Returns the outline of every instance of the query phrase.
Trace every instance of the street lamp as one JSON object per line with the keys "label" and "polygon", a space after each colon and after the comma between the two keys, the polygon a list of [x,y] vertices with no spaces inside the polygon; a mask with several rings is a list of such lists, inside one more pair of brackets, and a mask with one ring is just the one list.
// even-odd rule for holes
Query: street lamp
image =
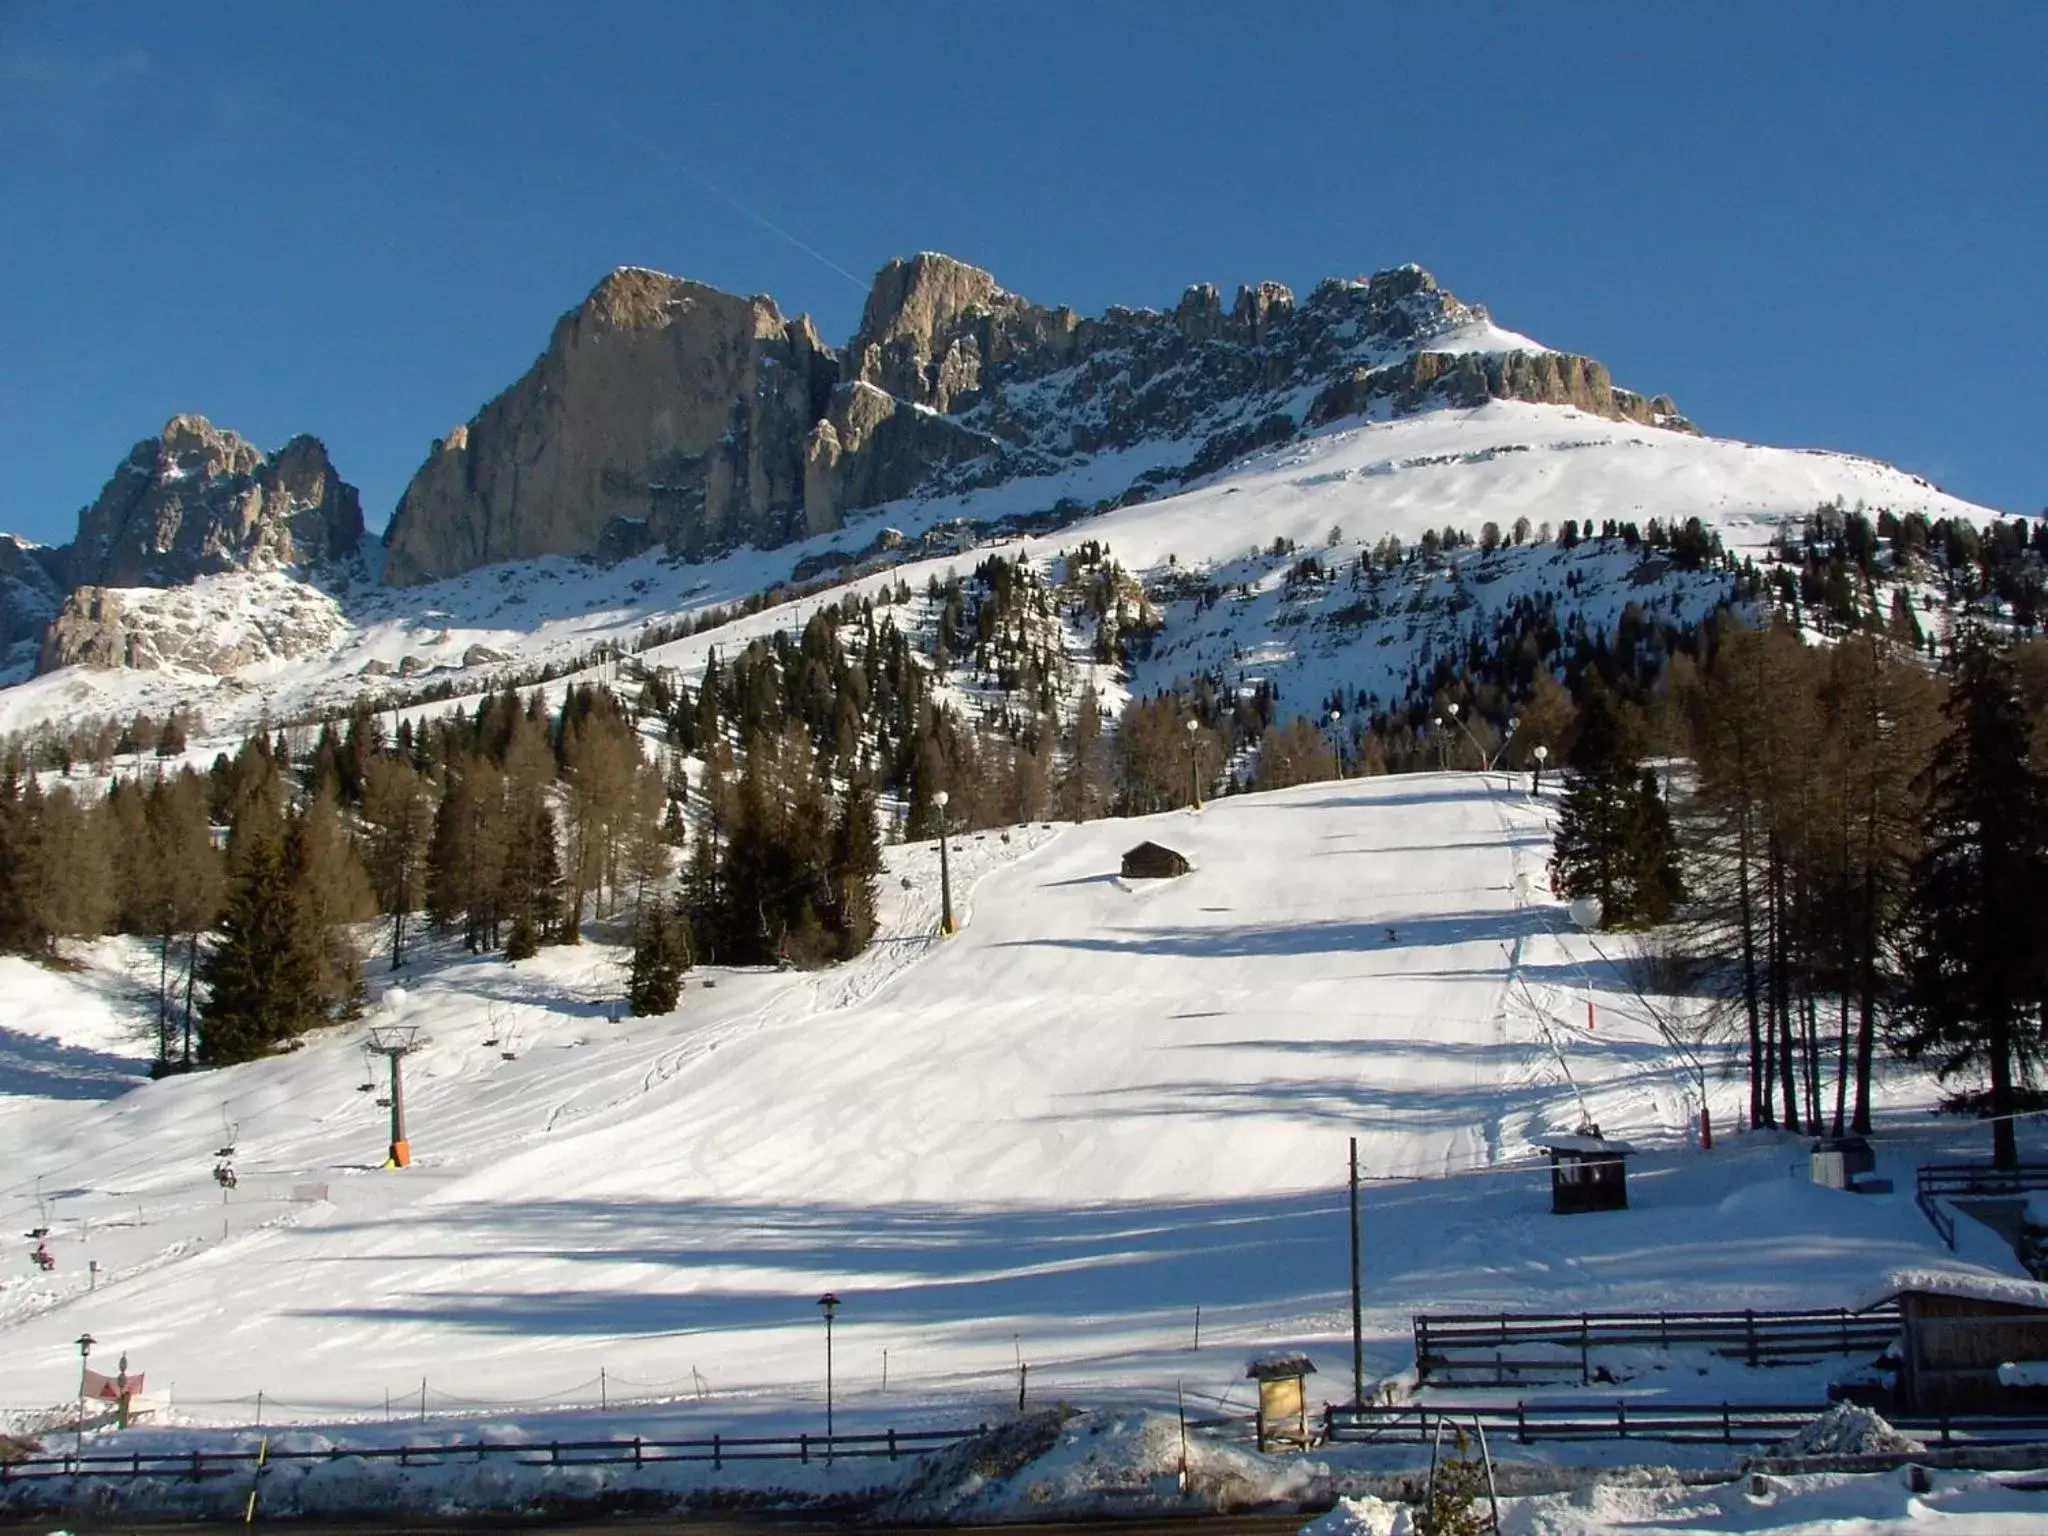
{"label": "street lamp", "polygon": [[81,1335],[76,1341],[81,1357],[81,1367],[76,1434],[77,1453],[82,1458],[85,1421],[85,1404],[87,1393],[87,1364],[91,1348],[96,1344],[96,1339],[88,1332]]}
{"label": "street lamp", "polygon": [[828,1291],[818,1299],[817,1305],[821,1308],[825,1323],[826,1345],[826,1399],[827,1421],[826,1450],[828,1464],[832,1462],[834,1429],[832,1332],[834,1317],[841,1300],[835,1294]]}
{"label": "street lamp", "polygon": [[1439,766],[1441,772],[1447,764],[1447,753],[1444,729],[1444,718],[1441,714],[1433,717],[1433,725],[1439,752]]}
{"label": "street lamp", "polygon": [[1341,740],[1341,710],[1334,707],[1329,711],[1328,720],[1332,734],[1333,765],[1334,777],[1341,779],[1342,775]]}
{"label": "street lamp", "polygon": [[1192,809],[1199,812],[1202,808],[1197,763],[1199,721],[1191,716],[1185,724],[1190,774],[1190,788]]}
{"label": "street lamp", "polygon": [[1539,795],[1541,774],[1549,753],[1547,745],[1539,744],[1532,749],[1535,765],[1532,775],[1531,796],[1533,798]]}
{"label": "street lamp", "polygon": [[[945,813],[950,797],[948,791],[941,789],[934,794],[933,801],[939,815],[939,842],[941,861],[942,891],[942,936],[951,936],[957,931],[951,901]],[[828,1334],[830,1316],[828,1311]]]}

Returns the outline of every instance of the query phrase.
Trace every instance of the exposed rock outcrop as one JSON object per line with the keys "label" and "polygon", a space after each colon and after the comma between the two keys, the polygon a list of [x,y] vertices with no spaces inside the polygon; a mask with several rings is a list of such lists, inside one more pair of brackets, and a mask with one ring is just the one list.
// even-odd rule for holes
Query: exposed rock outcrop
{"label": "exposed rock outcrop", "polygon": [[221,675],[260,662],[286,660],[327,652],[348,624],[334,596],[280,569],[253,573],[256,590],[239,589],[225,602],[212,594],[207,581],[163,589],[138,588],[121,591],[86,585],[70,593],[44,635],[37,670],[43,673],[74,664],[97,668],[180,669]]}
{"label": "exposed rock outcrop", "polygon": [[1599,416],[1692,431],[1666,395],[1651,401],[1613,385],[1604,365],[1587,357],[1553,352],[1449,353],[1419,351],[1394,364],[1358,368],[1320,393],[1311,404],[1306,421],[1313,427],[1366,411],[1378,400],[1388,400],[1398,415],[1436,404],[1479,405],[1490,399],[1512,399],[1536,403],[1569,405]]}
{"label": "exposed rock outcrop", "polygon": [[749,539],[772,545],[804,532],[805,443],[837,380],[837,362],[806,319],[786,320],[769,298],[739,298],[694,282],[624,267],[608,275],[581,305],[558,321],[547,349],[523,378],[435,446],[405,492],[386,535],[385,581],[400,586],[513,558],[591,553],[607,539],[631,547],[614,523],[645,523],[648,537],[694,553]]}
{"label": "exposed rock outcrop", "polygon": [[35,643],[60,609],[64,594],[45,561],[53,561],[56,553],[8,535],[0,535],[0,667],[12,668],[33,657]]}
{"label": "exposed rock outcrop", "polygon": [[[1214,285],[1189,287],[1172,313],[1113,307],[1097,318],[1033,304],[1001,288],[989,272],[929,251],[882,267],[843,355],[822,344],[807,319],[786,320],[767,297],[743,298],[639,268],[615,271],[557,325],[548,349],[519,382],[439,443],[413,480],[387,533],[386,581],[406,585],[497,561],[546,554],[620,558],[659,543],[692,559],[748,542],[765,547],[838,528],[850,511],[917,494],[937,494],[1055,473],[1097,454],[1147,443],[1187,443],[1178,461],[1135,468],[1124,496],[1142,495],[1225,466],[1232,458],[1390,399],[1399,411],[1509,398],[1562,404],[1655,425],[1685,426],[1670,405],[1616,389],[1596,361],[1542,350],[1471,351],[1473,332],[1487,330],[1485,310],[1459,302],[1417,266],[1320,284],[1303,300],[1273,281],[1241,286],[1227,312]],[[1443,352],[1432,340],[1464,333]]]}
{"label": "exposed rock outcrop", "polygon": [[61,588],[169,586],[228,570],[285,566],[314,567],[347,560],[359,549],[364,527],[358,493],[338,476],[320,440],[302,434],[269,458],[233,431],[220,430],[199,415],[175,415],[157,437],[137,443],[92,505],[81,511],[75,541],[50,554],[49,567]]}

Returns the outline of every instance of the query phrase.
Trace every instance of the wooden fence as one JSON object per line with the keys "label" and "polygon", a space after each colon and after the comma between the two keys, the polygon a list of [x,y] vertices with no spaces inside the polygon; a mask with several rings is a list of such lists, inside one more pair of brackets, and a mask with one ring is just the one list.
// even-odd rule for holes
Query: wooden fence
{"label": "wooden fence", "polygon": [[1897,1308],[1888,1306],[1857,1313],[1846,1310],[1542,1314],[1416,1314],[1413,1323],[1418,1381],[1443,1386],[1503,1388],[1541,1382],[1593,1381],[1593,1347],[1697,1347],[1756,1366],[1810,1360],[1830,1355],[1882,1351],[1897,1335],[1900,1326]]}
{"label": "wooden fence", "polygon": [[423,1467],[506,1457],[528,1465],[631,1465],[636,1468],[679,1462],[707,1463],[719,1471],[729,1462],[831,1460],[915,1456],[985,1433],[986,1425],[980,1427],[848,1434],[751,1437],[715,1435],[693,1440],[609,1439],[603,1440],[413,1445],[305,1450],[167,1450],[39,1456],[0,1463],[0,1486],[26,1479],[83,1476],[107,1478],[161,1477],[193,1481],[255,1472],[257,1466],[296,1462],[395,1461],[398,1465]]}
{"label": "wooden fence", "polygon": [[1941,1206],[1941,1200],[2010,1198],[2032,1192],[2048,1190],[2048,1163],[2031,1162],[2004,1169],[1981,1163],[1921,1165],[1916,1174],[1915,1202],[1952,1252],[1956,1246],[1955,1214]]}
{"label": "wooden fence", "polygon": [[[1448,1431],[1482,1426],[1490,1439],[1511,1439],[1517,1443],[1629,1439],[1663,1442],[1756,1445],[1786,1439],[1823,1412],[1828,1405],[1734,1404],[1680,1404],[1617,1400],[1605,1402],[1463,1406],[1408,1405],[1381,1407],[1330,1406],[1325,1413],[1324,1438],[1330,1444],[1433,1442],[1440,1420]],[[1889,1421],[1898,1429],[1944,1445],[1960,1442],[2048,1442],[2048,1415],[2007,1415],[2003,1416],[1903,1417]]]}

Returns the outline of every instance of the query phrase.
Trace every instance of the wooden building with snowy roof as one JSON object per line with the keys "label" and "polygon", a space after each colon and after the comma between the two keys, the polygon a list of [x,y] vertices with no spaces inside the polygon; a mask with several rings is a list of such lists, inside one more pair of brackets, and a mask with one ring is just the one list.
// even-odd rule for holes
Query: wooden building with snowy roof
{"label": "wooden building with snowy roof", "polygon": [[1624,1210],[1628,1206],[1625,1159],[1636,1150],[1626,1142],[1601,1136],[1597,1126],[1585,1126],[1579,1134],[1544,1136],[1537,1143],[1549,1153],[1551,1165],[1553,1213],[1570,1214],[1609,1210]]}
{"label": "wooden building with snowy roof", "polygon": [[1896,1301],[1902,1319],[1897,1397],[1900,1408],[1920,1415],[2008,1412],[2048,1403],[2048,1284],[1982,1271],[1935,1269],[1897,1269],[1862,1300],[1865,1309]]}

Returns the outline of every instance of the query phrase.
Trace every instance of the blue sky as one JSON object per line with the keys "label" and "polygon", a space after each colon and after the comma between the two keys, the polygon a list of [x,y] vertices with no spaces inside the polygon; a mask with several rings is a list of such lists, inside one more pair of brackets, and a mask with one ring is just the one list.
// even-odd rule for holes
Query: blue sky
{"label": "blue sky", "polygon": [[2007,512],[2047,504],[2048,5],[1569,5],[767,4],[45,4],[0,0],[0,528],[60,542],[128,446],[180,410],[198,411],[272,449],[297,430],[321,435],[379,527],[433,439],[512,381],[544,346],[550,325],[616,263],[646,264],[810,311],[835,343],[854,327],[868,275],[891,255],[938,248],[992,269],[1005,286],[1045,303],[1170,305],[1188,282],[1278,278],[1296,287],[1415,259],[1512,328],[1607,361],[1620,383],[1674,396],[1708,431],[1769,442],[1845,448],[1896,461]]}

